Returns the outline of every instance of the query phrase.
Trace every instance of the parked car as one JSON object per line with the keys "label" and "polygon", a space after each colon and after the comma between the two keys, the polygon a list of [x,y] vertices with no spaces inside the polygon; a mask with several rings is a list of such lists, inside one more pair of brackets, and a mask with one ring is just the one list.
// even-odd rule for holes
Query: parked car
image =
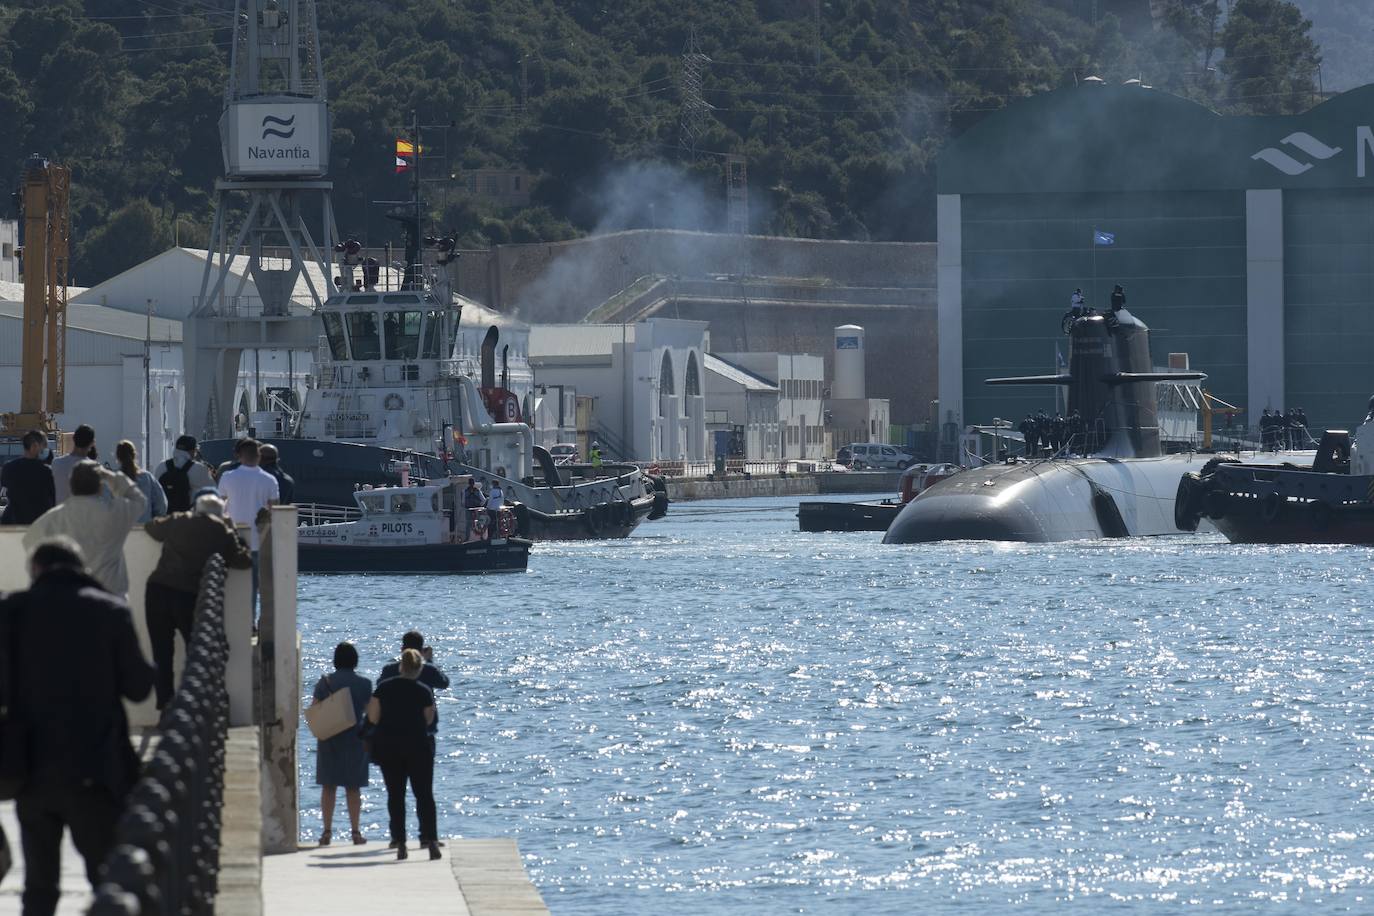
{"label": "parked car", "polygon": [[892,468],[904,470],[914,462],[915,457],[894,446],[877,443],[851,443],[848,448],[853,457],[851,467],[855,469],[870,468]]}
{"label": "parked car", "polygon": [[575,443],[560,443],[554,445],[549,448],[549,452],[556,465],[576,464],[580,462],[580,457]]}

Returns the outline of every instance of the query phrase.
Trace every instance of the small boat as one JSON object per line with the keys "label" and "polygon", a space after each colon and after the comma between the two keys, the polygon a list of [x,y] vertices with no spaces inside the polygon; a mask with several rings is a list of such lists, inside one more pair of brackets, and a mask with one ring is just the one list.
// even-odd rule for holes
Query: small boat
{"label": "small boat", "polygon": [[1233,543],[1298,544],[1374,544],[1374,398],[1370,415],[1359,429],[1354,445],[1347,430],[1325,430],[1309,468],[1287,461],[1275,463],[1242,463],[1235,458],[1219,457],[1209,460],[1200,473],[1183,475],[1175,499],[1175,523],[1181,531],[1195,531],[1205,518]]}
{"label": "small boat", "polygon": [[463,509],[463,491],[471,477],[456,476],[437,481],[411,481],[403,476],[402,486],[365,488],[355,492],[356,509],[342,510],[336,507],[300,506],[302,521],[298,529],[298,569],[303,573],[434,574],[472,574],[526,571],[531,541],[516,536],[516,515],[509,507],[499,510],[494,530],[489,530],[490,515],[486,509]]}
{"label": "small boat", "polygon": [[958,472],[961,468],[950,464],[930,465],[909,466],[901,475],[899,499],[854,502],[810,501],[800,503],[798,509],[799,529],[804,532],[842,531],[885,531],[906,504],[926,489]]}

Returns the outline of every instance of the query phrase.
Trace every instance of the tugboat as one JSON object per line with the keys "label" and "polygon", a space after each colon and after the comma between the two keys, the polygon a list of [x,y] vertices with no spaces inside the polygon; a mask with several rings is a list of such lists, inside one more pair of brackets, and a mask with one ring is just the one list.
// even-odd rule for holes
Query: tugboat
{"label": "tugboat", "polygon": [[1206,519],[1233,543],[1295,544],[1299,543],[1374,544],[1374,398],[1370,400],[1370,412],[1358,430],[1353,444],[1347,430],[1325,430],[1310,468],[1287,462],[1245,465],[1232,458],[1218,457],[1208,462],[1198,474],[1187,474],[1180,480],[1174,504],[1176,526],[1183,531],[1197,531],[1200,520]]}
{"label": "tugboat", "polygon": [[470,477],[456,475],[437,482],[404,480],[402,486],[365,488],[355,493],[356,510],[309,511],[298,529],[298,570],[307,573],[428,574],[473,574],[526,571],[531,541],[514,536],[516,525],[514,514],[507,508],[499,511],[495,530],[488,531],[489,516],[486,509],[464,510],[462,496]]}
{"label": "tugboat", "polygon": [[[545,451],[535,448],[520,396],[513,389],[511,360],[528,352],[520,337],[529,333],[515,322],[454,294],[450,272],[457,255],[453,239],[420,238],[419,180],[412,184],[412,200],[387,214],[401,223],[405,238],[405,275],[397,289],[379,288],[380,265],[354,241],[338,244],[341,291],[327,298],[317,313],[321,342],[304,402],[298,412],[279,402],[276,410],[253,413],[249,429],[278,448],[280,464],[295,476],[298,503],[347,507],[358,485],[395,486],[400,482],[393,468],[402,462],[426,479],[468,474],[488,482],[499,481],[508,498],[520,504],[520,533],[535,540],[625,537],[643,520],[667,513],[666,487],[633,465],[556,467]],[[201,453],[214,464],[231,458],[233,439],[202,442]],[[477,320],[460,335],[459,320],[464,311]],[[423,263],[421,242],[434,253],[434,265]],[[495,365],[503,333],[508,342],[501,349],[500,384]],[[481,326],[480,345],[466,339]]]}
{"label": "tugboat", "polygon": [[805,532],[844,531],[886,531],[905,505],[927,488],[962,470],[955,465],[944,464],[940,465],[914,465],[906,469],[901,476],[899,497],[895,500],[849,502],[809,501],[800,503],[798,509],[799,530]]}

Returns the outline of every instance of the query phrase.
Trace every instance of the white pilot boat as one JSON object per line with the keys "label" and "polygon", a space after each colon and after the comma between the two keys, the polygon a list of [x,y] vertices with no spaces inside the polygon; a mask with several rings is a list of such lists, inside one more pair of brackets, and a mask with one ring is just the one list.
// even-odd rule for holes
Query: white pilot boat
{"label": "white pilot boat", "polygon": [[494,530],[489,530],[487,509],[464,510],[462,497],[470,476],[456,476],[437,481],[411,481],[403,474],[402,486],[366,488],[355,492],[356,509],[300,506],[302,522],[298,530],[298,567],[301,572],[346,573],[440,573],[473,574],[500,572],[520,572],[526,570],[531,541],[515,536],[516,520],[510,509],[500,509]]}

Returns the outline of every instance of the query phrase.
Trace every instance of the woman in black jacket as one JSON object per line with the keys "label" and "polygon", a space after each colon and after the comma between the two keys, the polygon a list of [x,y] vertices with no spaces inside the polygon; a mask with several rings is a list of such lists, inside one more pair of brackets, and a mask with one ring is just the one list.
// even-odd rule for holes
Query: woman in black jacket
{"label": "woman in black jacket", "polygon": [[374,726],[371,757],[381,768],[387,792],[391,839],[398,851],[397,859],[406,859],[408,854],[405,842],[405,789],[408,780],[416,800],[420,845],[429,849],[430,860],[441,858],[437,839],[436,808],[432,790],[435,743],[428,730],[436,715],[432,690],[417,680],[424,663],[419,651],[406,648],[400,657],[400,676],[380,682],[368,704],[367,717]]}

